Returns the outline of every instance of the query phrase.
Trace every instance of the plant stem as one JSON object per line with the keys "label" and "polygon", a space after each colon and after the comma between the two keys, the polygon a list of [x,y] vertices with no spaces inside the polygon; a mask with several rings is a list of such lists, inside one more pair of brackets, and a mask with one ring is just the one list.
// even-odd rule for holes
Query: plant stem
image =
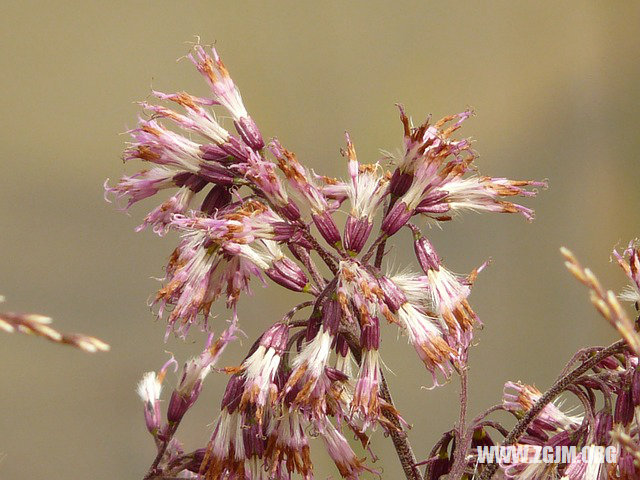
{"label": "plant stem", "polygon": [[[410,443],[397,417],[393,414],[395,407],[386,380],[382,371],[380,371],[381,378],[379,396],[393,408],[383,410],[382,413],[391,423],[396,429],[388,431],[390,435],[407,480],[424,480],[418,468],[417,461]],[[361,360],[361,348],[359,344],[359,337],[352,325],[343,325],[344,329],[341,331],[349,345],[357,363],[360,364]]]}
{"label": "plant stem", "polygon": [[158,475],[162,473],[157,471],[157,468],[165,453],[167,448],[177,429],[179,425],[179,422],[177,422],[167,426],[167,430],[164,435],[164,439],[160,445],[156,456],[153,462],[143,480],[148,480],[158,476]]}
{"label": "plant stem", "polygon": [[[400,423],[396,416],[391,412],[384,411],[383,414],[396,428],[396,430],[391,430],[390,435],[407,480],[423,480],[421,473],[416,465],[417,461],[412,448],[405,433],[404,432]],[[384,375],[381,371],[381,384],[380,395],[389,405],[394,406],[393,401]]]}
{"label": "plant stem", "polygon": [[[559,378],[553,385],[520,420],[505,439],[502,445],[506,446],[514,444],[526,430],[529,425],[542,410],[546,406],[584,373],[596,365],[605,358],[621,351],[627,346],[624,340],[619,340],[613,344],[599,351],[581,365],[565,375]],[[490,480],[498,468],[498,463],[493,463],[484,468],[477,480]]]}
{"label": "plant stem", "polygon": [[337,274],[338,271],[335,259],[332,254],[322,247],[314,237],[310,234],[308,230],[305,230],[304,233],[305,239],[310,242],[310,243],[334,275]]}
{"label": "plant stem", "polygon": [[[361,262],[364,264],[368,263],[368,262],[373,254],[375,249],[385,242],[387,238],[386,234],[381,234],[370,247],[368,250],[362,258]],[[384,252],[384,246],[383,248],[382,252],[383,250]]]}
{"label": "plant stem", "polygon": [[459,421],[455,433],[457,442],[454,457],[454,461],[449,476],[450,479],[454,480],[462,477],[467,465],[467,454],[470,447],[473,434],[473,430],[467,432],[466,425],[466,417],[468,398],[467,352],[465,351],[461,357],[460,364],[458,367],[458,371],[460,379],[460,408]]}

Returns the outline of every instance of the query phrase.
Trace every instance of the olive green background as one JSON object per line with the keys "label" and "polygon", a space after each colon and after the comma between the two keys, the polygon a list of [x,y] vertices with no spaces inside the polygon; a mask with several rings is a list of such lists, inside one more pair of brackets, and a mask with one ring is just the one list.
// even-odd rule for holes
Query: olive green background
{"label": "olive green background", "polygon": [[[103,180],[133,171],[119,160],[127,136],[120,133],[135,125],[138,107],[132,102],[147,98],[151,88],[207,95],[207,87],[188,61],[177,62],[198,34],[204,43],[215,42],[266,138],[274,135],[320,173],[345,175],[345,163],[339,154],[345,129],[351,133],[361,161],[376,161],[379,148],[394,150],[403,140],[395,102],[402,102],[417,122],[432,112],[436,118],[472,106],[478,115],[465,123],[463,133],[476,139],[481,174],[550,180],[550,188],[526,203],[536,209],[537,219],[531,225],[516,215],[471,214],[427,232],[449,268],[464,273],[491,256],[493,263],[479,278],[470,301],[486,325],[471,353],[471,415],[497,402],[505,380],[524,380],[546,388],[577,347],[611,342],[616,335],[588,304],[586,291],[566,273],[557,248],[568,245],[610,288],[619,289],[626,283],[621,271],[608,261],[612,247],[640,234],[639,214],[640,3],[634,2],[203,2],[136,1],[84,2],[5,1],[0,8],[1,176],[0,200],[2,207],[0,290],[8,299],[3,309],[47,313],[61,330],[91,333],[111,343],[111,353],[91,355],[24,336],[0,334],[0,479],[140,479],[155,454],[134,388],[144,371],[160,368],[170,350],[182,361],[199,351],[203,340],[194,332],[186,343],[173,340],[163,344],[164,327],[146,306],[176,239],[132,231],[155,202],[147,202],[125,215],[103,201]],[[399,410],[414,427],[410,434],[419,458],[457,418],[457,387],[455,381],[433,392],[420,388],[431,382],[407,342],[385,326],[382,350]],[[241,323],[249,339],[231,347],[222,364],[235,365],[258,333],[282,314],[296,295],[256,287],[254,296],[241,304]],[[199,403],[178,434],[190,449],[206,443],[225,383],[222,373],[210,375]],[[372,440],[385,479],[398,479],[401,471],[390,443],[378,430]],[[411,260],[410,236],[402,234],[390,257],[398,267]],[[315,449],[317,479],[339,476],[320,448]],[[222,310],[213,325],[222,325],[227,315]]]}

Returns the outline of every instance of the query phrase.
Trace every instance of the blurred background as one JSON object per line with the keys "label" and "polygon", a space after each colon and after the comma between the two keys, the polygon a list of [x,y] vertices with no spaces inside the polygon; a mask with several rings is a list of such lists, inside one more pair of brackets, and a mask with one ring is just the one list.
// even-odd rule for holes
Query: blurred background
{"label": "blurred background", "polygon": [[[493,264],[480,276],[470,300],[485,325],[470,356],[471,415],[499,401],[505,380],[523,380],[545,389],[577,348],[614,341],[615,334],[590,306],[585,289],[566,272],[557,248],[565,244],[609,287],[619,291],[626,283],[623,272],[609,261],[612,248],[640,235],[638,151],[640,147],[640,4],[633,2],[317,2],[172,2],[166,1],[58,2],[4,2],[0,8],[1,182],[0,292],[6,296],[5,310],[40,312],[52,316],[58,329],[93,334],[111,343],[111,353],[91,355],[25,336],[0,334],[0,479],[142,478],[155,453],[146,430],[135,386],[143,372],[160,368],[171,350],[181,362],[201,351],[202,339],[194,333],[187,342],[163,342],[164,324],[155,319],[147,304],[177,238],[133,232],[155,201],[136,206],[129,217],[103,201],[103,180],[116,181],[126,170],[121,161],[126,129],[135,125],[138,108],[133,102],[147,98],[151,88],[207,95],[207,87],[188,61],[177,62],[198,34],[204,43],[215,43],[243,94],[245,104],[267,137],[276,136],[319,172],[340,177],[346,173],[339,151],[349,130],[362,162],[376,161],[380,149],[395,150],[403,139],[395,103],[402,102],[417,123],[431,113],[437,118],[472,106],[478,115],[465,123],[462,134],[474,137],[481,174],[519,179],[549,179],[550,188],[525,204],[536,209],[537,218],[531,225],[517,215],[469,215],[427,233],[450,269],[465,273],[490,257]],[[420,389],[431,381],[405,340],[387,328],[382,350],[399,410],[414,427],[410,434],[420,460],[457,417],[457,382],[433,391]],[[257,334],[284,313],[291,297],[256,288],[255,297],[241,304],[241,324],[250,339],[232,346],[221,364],[236,365]],[[191,449],[205,444],[217,414],[225,378],[212,373],[196,408],[177,434]],[[401,471],[389,440],[377,431],[372,442],[385,478],[400,478]],[[316,448],[316,478],[338,477],[333,465]],[[410,261],[409,237],[389,255],[398,266]]]}

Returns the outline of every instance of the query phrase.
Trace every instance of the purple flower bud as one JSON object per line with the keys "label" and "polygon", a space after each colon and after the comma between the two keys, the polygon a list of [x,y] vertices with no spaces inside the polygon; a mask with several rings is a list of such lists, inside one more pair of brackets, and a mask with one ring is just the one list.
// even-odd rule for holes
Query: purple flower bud
{"label": "purple flower bud", "polygon": [[307,341],[311,341],[318,333],[322,324],[322,314],[312,314],[309,319],[307,325],[306,333],[304,339]]}
{"label": "purple flower bud", "polygon": [[202,203],[201,209],[205,214],[211,215],[218,210],[226,206],[231,202],[232,196],[228,187],[220,185],[215,185],[208,193]]}
{"label": "purple flower bud", "polygon": [[526,431],[528,435],[523,436],[520,440],[520,443],[531,444],[542,444],[548,441],[549,437],[541,425],[535,424],[531,424]]}
{"label": "purple flower bud", "polygon": [[336,342],[335,349],[338,355],[343,356],[341,357],[346,357],[349,352],[349,345],[346,339],[343,335],[338,335],[336,339]]}
{"label": "purple flower bud", "polygon": [[419,235],[414,242],[414,246],[415,254],[422,269],[426,274],[430,270],[439,271],[441,263],[437,253],[427,238]]}
{"label": "purple flower bud", "polygon": [[257,457],[262,458],[265,448],[264,434],[263,434],[261,425],[255,423],[249,426],[245,426],[242,430],[242,435],[246,458]]}
{"label": "purple flower bud", "polygon": [[300,217],[300,211],[297,205],[290,199],[288,204],[278,206],[279,212],[285,217],[289,220],[296,222]]}
{"label": "purple flower bud", "polygon": [[244,378],[239,375],[234,375],[229,380],[222,399],[221,405],[221,409],[227,409],[231,414],[235,411],[239,405],[242,397],[244,386]]}
{"label": "purple flower bud", "polygon": [[618,468],[621,475],[617,478],[625,479],[629,479],[638,478],[632,455],[629,452],[623,451],[620,456],[618,463]]}
{"label": "purple flower bud", "polygon": [[322,324],[325,330],[333,336],[337,335],[339,328],[341,320],[342,314],[342,310],[340,306],[338,301],[334,300],[330,300],[324,303],[323,309],[323,313]]}
{"label": "purple flower bud", "polygon": [[640,406],[640,367],[637,367],[633,375],[631,393],[632,391],[632,400],[635,407]]}
{"label": "purple flower bud", "polygon": [[[303,384],[300,382],[296,382],[295,384],[291,385],[291,389],[285,394],[283,403],[287,406],[293,404],[297,396],[303,388]],[[288,384],[288,380],[292,377],[288,376],[286,384]]]}
{"label": "purple flower bud", "polygon": [[495,444],[484,428],[481,427],[474,430],[472,438],[472,450],[479,446],[491,446]]}
{"label": "purple flower bud", "polygon": [[275,282],[284,287],[297,292],[300,292],[304,290],[308,287],[308,279],[305,274],[297,264],[291,260],[285,257],[283,257],[274,261],[273,266],[265,271],[265,274]]}
{"label": "purple flower bud", "polygon": [[413,175],[408,173],[403,172],[398,169],[397,168],[394,172],[390,181],[390,185],[389,187],[391,194],[397,197],[404,195],[408,190],[413,182]]}
{"label": "purple flower bud", "polygon": [[426,471],[425,480],[438,480],[449,473],[453,464],[453,459],[449,457],[449,447],[454,435],[450,433],[446,433],[441,441],[442,446],[440,448],[438,452],[438,458],[428,466]]}
{"label": "purple flower bud", "polygon": [[611,356],[605,358],[601,361],[598,364],[599,367],[604,368],[611,370],[617,370],[620,366],[619,362],[613,357]]}
{"label": "purple flower bud", "polygon": [[187,465],[186,464],[186,469],[194,473],[200,472],[202,463],[204,460],[207,450],[206,448],[201,448],[194,451],[191,455],[191,459]]}
{"label": "purple flower bud", "polygon": [[447,202],[441,201],[449,195],[449,192],[440,190],[431,192],[424,198],[420,202],[416,208],[416,213],[433,214],[442,214],[448,212],[451,208]]}
{"label": "purple flower bud", "polygon": [[378,350],[380,343],[380,338],[379,321],[377,317],[372,317],[370,323],[362,327],[361,331],[360,342],[362,349],[367,350]]}
{"label": "purple flower bud", "polygon": [[369,221],[367,217],[357,219],[351,216],[349,216],[346,221],[344,233],[345,248],[348,252],[352,252],[357,255],[362,249],[367,241],[373,226],[373,223]]}
{"label": "purple flower bud", "polygon": [[167,411],[167,420],[171,423],[176,423],[180,421],[193,403],[190,401],[191,397],[184,397],[178,393],[179,392],[174,391],[171,396],[169,404]]}
{"label": "purple flower bud", "polygon": [[287,343],[289,336],[289,327],[283,323],[276,323],[269,328],[262,336],[259,343],[267,349],[272,348],[280,355],[282,355],[286,349]]}
{"label": "purple flower bud", "polygon": [[616,400],[614,416],[614,422],[626,426],[630,424],[634,416],[634,409],[631,392],[628,388],[624,388],[619,392]]}
{"label": "purple flower bud", "polygon": [[[449,195],[449,192],[442,190],[430,191],[423,199],[422,199],[418,205],[417,209],[422,208],[440,208],[440,202]],[[448,208],[449,208],[447,204],[444,205]]]}
{"label": "purple flower bud", "polygon": [[552,447],[561,446],[568,446],[571,444],[571,440],[570,435],[568,431],[564,431],[551,437],[547,443],[547,445]]}
{"label": "purple flower bud", "polygon": [[286,222],[275,222],[270,225],[273,229],[274,233],[273,241],[282,242],[291,240],[295,235],[298,228],[297,226]]}
{"label": "purple flower bud", "polygon": [[245,143],[255,150],[261,150],[264,146],[263,138],[257,126],[251,117],[243,117],[233,123],[236,129]]}
{"label": "purple flower bud", "polygon": [[378,282],[383,292],[385,303],[393,313],[397,312],[401,305],[407,302],[407,298],[400,288],[391,280],[388,278],[383,276],[378,279]]}
{"label": "purple flower bud", "polygon": [[236,159],[240,162],[246,162],[252,152],[243,141],[233,136],[230,136],[228,141],[221,145],[222,150]]}
{"label": "purple flower bud", "polygon": [[312,217],[315,224],[319,232],[329,245],[336,247],[341,246],[341,237],[337,227],[333,219],[327,211],[320,214],[314,214]]}
{"label": "purple flower bud", "polygon": [[207,185],[207,181],[199,176],[188,172],[183,172],[174,176],[173,180],[178,187],[186,186],[195,193],[197,193],[203,189]]}
{"label": "purple flower bud", "polygon": [[313,246],[308,239],[304,237],[302,230],[297,229],[293,234],[288,242],[293,244],[298,245],[306,250],[312,250]]}
{"label": "purple flower bud", "polygon": [[445,452],[439,455],[437,459],[432,462],[429,467],[427,477],[425,477],[425,480],[438,480],[442,478],[446,478],[446,476],[450,471],[453,464],[453,460],[449,458],[448,454]]}
{"label": "purple flower bud", "polygon": [[595,443],[602,445],[607,445],[610,440],[610,433],[613,427],[613,418],[610,412],[602,410],[596,414],[595,419]]}
{"label": "purple flower bud", "polygon": [[328,379],[333,382],[340,381],[345,381],[349,379],[349,376],[347,375],[343,372],[332,367],[325,367],[325,372]]}
{"label": "purple flower bud", "polygon": [[207,181],[213,183],[221,185],[225,185],[229,186],[233,184],[234,177],[230,172],[221,166],[213,163],[202,163],[198,174]]}
{"label": "purple flower bud", "polygon": [[416,213],[431,214],[440,214],[447,213],[451,208],[448,203],[441,203],[433,205],[423,205],[421,202],[416,208]]}
{"label": "purple flower bud", "polygon": [[414,210],[409,210],[404,202],[400,202],[395,204],[385,217],[381,226],[381,230],[389,236],[393,235],[405,225],[414,214]]}
{"label": "purple flower bud", "polygon": [[236,159],[222,148],[215,144],[200,145],[201,156],[204,160],[209,161],[223,163],[232,163]]}
{"label": "purple flower bud", "polygon": [[152,434],[160,429],[161,425],[161,417],[160,406],[159,402],[155,402],[152,406],[150,405],[145,405],[144,411],[145,421],[146,426],[148,430]]}

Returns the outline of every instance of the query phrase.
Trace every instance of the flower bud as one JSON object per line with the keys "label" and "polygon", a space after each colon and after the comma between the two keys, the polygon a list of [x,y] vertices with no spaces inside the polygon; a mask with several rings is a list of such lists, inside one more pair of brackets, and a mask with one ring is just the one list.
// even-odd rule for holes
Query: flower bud
{"label": "flower bud", "polygon": [[276,351],[278,355],[282,355],[286,349],[287,343],[289,336],[289,327],[283,323],[276,323],[269,328],[262,336],[260,339],[259,344],[263,346],[267,349],[272,348]]}
{"label": "flower bud", "polygon": [[610,440],[610,433],[613,427],[613,418],[610,412],[602,410],[596,414],[595,419],[595,443],[602,445],[608,445]]}
{"label": "flower bud", "polygon": [[331,336],[335,337],[337,334],[339,329],[342,316],[342,311],[339,302],[335,300],[331,300],[324,303],[322,314],[323,312],[322,323],[325,331],[327,331]]}
{"label": "flower bud", "polygon": [[640,406],[640,367],[636,367],[633,375],[631,388],[632,398],[633,405],[636,407]]}
{"label": "flower bud", "polygon": [[361,330],[360,343],[362,350],[379,350],[380,340],[379,322],[377,318],[373,317],[370,324],[364,325]]}
{"label": "flower bud", "polygon": [[233,184],[234,176],[226,169],[220,165],[214,164],[216,163],[202,162],[198,175],[207,181],[216,184],[229,186]]}
{"label": "flower bud", "polygon": [[[450,444],[453,438],[452,433],[447,433],[441,441],[441,448],[438,450],[437,459],[428,466],[426,472],[425,480],[439,480],[447,475],[450,471],[453,464],[453,460],[448,453]],[[475,438],[475,431],[474,436]]]}
{"label": "flower bud", "polygon": [[553,447],[560,446],[568,446],[571,444],[571,440],[570,435],[568,431],[564,431],[557,434],[550,438],[546,445]]}
{"label": "flower bud", "polygon": [[441,191],[434,191],[427,194],[427,196],[422,199],[416,208],[416,213],[437,214],[445,213],[451,209],[448,203],[441,201],[449,195],[449,192],[440,190]]}
{"label": "flower bud", "polygon": [[620,363],[612,356],[610,356],[605,358],[598,363],[598,367],[603,368],[609,369],[614,371],[619,369],[620,367]]}
{"label": "flower bud", "polygon": [[255,150],[261,150],[264,146],[264,140],[257,126],[251,117],[243,117],[233,123],[236,129],[245,143]]}
{"label": "flower bud", "polygon": [[299,229],[297,226],[287,222],[275,222],[270,225],[273,229],[273,240],[277,242],[288,242],[295,237]]}
{"label": "flower bud", "polygon": [[431,270],[439,271],[441,263],[437,253],[427,238],[422,236],[417,236],[414,242],[414,248],[416,256],[421,267],[424,272],[427,273]]}
{"label": "flower bud", "polygon": [[399,202],[395,204],[382,221],[381,230],[389,236],[393,235],[405,225],[413,215],[414,211],[409,209],[404,202]]}
{"label": "flower bud", "polygon": [[234,162],[235,158],[222,148],[215,144],[206,144],[200,146],[201,157],[207,161],[216,162],[225,164]]}
{"label": "flower bud", "polygon": [[357,219],[350,215],[347,219],[344,232],[345,249],[350,253],[357,254],[361,251],[367,241],[373,226],[373,223],[369,221],[367,217]]}
{"label": "flower bud", "polygon": [[383,293],[385,303],[392,312],[396,313],[400,307],[402,305],[407,302],[407,298],[403,292],[393,281],[383,275],[378,281]]}
{"label": "flower bud", "polygon": [[215,185],[208,193],[202,203],[201,210],[205,213],[211,215],[220,209],[226,206],[230,203],[232,198],[231,193],[228,187],[220,185]]}
{"label": "flower bud", "polygon": [[187,186],[189,189],[195,193],[197,193],[203,189],[207,185],[207,181],[198,175],[187,172],[181,172],[183,173],[176,174],[173,178],[174,183],[179,187]]}
{"label": "flower bud", "polygon": [[300,211],[297,205],[290,199],[288,204],[278,206],[279,212],[289,220],[293,221],[297,221],[300,217]]}
{"label": "flower bud", "polygon": [[308,279],[305,274],[297,264],[286,257],[281,257],[273,262],[272,267],[265,270],[265,274],[275,282],[284,287],[297,292],[304,291],[308,286]]}
{"label": "flower bud", "polygon": [[399,169],[396,169],[394,172],[390,181],[390,186],[389,186],[391,194],[397,197],[404,195],[410,187],[413,181],[413,175],[408,173],[403,172]]}
{"label": "flower bud", "polygon": [[472,449],[475,449],[476,447],[489,446],[493,446],[494,442],[493,441],[485,429],[481,427],[474,429],[472,440]]}
{"label": "flower bud", "polygon": [[618,463],[618,467],[620,474],[619,478],[624,479],[629,479],[638,478],[638,472],[635,466],[633,457],[630,453],[626,451],[622,451]]}
{"label": "flower bud", "polygon": [[314,214],[312,217],[315,224],[319,232],[329,245],[336,247],[341,246],[341,236],[333,219],[327,211],[320,214]]}
{"label": "flower bud", "polygon": [[628,388],[624,388],[619,392],[616,400],[614,416],[614,422],[626,426],[630,424],[634,416],[634,410],[631,393]]}
{"label": "flower bud", "polygon": [[230,136],[227,142],[221,145],[222,150],[236,159],[240,162],[246,162],[250,155],[251,155],[251,151],[244,142],[234,136]]}
{"label": "flower bud", "polygon": [[191,472],[196,473],[200,472],[202,464],[206,455],[207,449],[205,448],[201,448],[194,451],[190,456],[191,459],[185,468]]}
{"label": "flower bud", "polygon": [[160,404],[159,400],[161,391],[161,378],[158,377],[155,372],[148,372],[143,377],[138,386],[137,390],[138,394],[144,403],[144,409],[145,423],[149,432],[155,435],[160,430],[161,424],[161,419]]}
{"label": "flower bud", "polygon": [[[172,392],[172,394],[167,411],[167,420],[171,423],[176,423],[180,421],[193,403],[194,403],[197,398],[197,393],[193,399],[193,401],[191,396],[185,398],[176,391]],[[198,395],[200,390],[198,389]]]}
{"label": "flower bud", "polygon": [[227,409],[231,414],[235,411],[239,405],[241,400],[244,387],[244,377],[237,375],[233,375],[230,379],[227,384],[221,403],[221,410]]}

